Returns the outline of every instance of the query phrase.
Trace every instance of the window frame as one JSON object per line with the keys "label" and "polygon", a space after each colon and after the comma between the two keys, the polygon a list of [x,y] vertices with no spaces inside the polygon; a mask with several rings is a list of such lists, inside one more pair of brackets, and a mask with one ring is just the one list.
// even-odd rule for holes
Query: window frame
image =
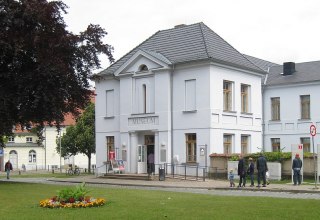
{"label": "window frame", "polygon": [[227,154],[232,154],[233,150],[232,152],[233,144],[233,135],[231,134],[224,134],[223,137],[223,148],[224,154],[229,155]]}
{"label": "window frame", "polygon": [[272,152],[280,152],[281,150],[281,139],[279,138],[271,138],[271,142]]}
{"label": "window frame", "polygon": [[33,142],[33,138],[31,137],[26,137],[26,143],[32,143]]}
{"label": "window frame", "polygon": [[29,163],[37,163],[37,154],[35,150],[30,150],[28,156],[29,154]]}
{"label": "window frame", "polygon": [[280,97],[271,97],[271,121],[280,121],[281,119],[281,101]]}
{"label": "window frame", "polygon": [[250,113],[251,109],[250,106],[251,108],[250,99],[250,87],[251,89],[250,85],[245,84],[241,84],[240,86],[241,98],[241,112],[244,113]]}
{"label": "window frame", "polygon": [[234,110],[233,97],[234,96],[233,93],[234,82],[233,81],[223,80],[223,111],[228,111],[230,112]]}
{"label": "window frame", "polygon": [[[310,95],[300,95],[300,118],[303,120],[309,120],[311,119],[310,108]],[[307,100],[302,100],[305,98],[307,98]]]}
{"label": "window frame", "polygon": [[187,133],[186,135],[185,133],[186,147],[186,163],[197,163],[197,137],[196,133]]}
{"label": "window frame", "polygon": [[[311,143],[310,137],[300,137],[300,142],[303,146],[303,152],[311,152],[311,147],[310,149]],[[306,142],[304,142],[304,140],[309,140]]]}
{"label": "window frame", "polygon": [[[241,135],[241,154],[248,154],[249,150],[249,147],[250,135]],[[243,140],[246,139],[245,141]]]}

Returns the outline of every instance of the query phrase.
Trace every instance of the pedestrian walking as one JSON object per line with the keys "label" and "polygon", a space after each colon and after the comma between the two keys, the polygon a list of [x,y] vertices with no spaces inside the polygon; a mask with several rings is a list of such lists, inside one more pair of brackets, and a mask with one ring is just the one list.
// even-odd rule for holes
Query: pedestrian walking
{"label": "pedestrian walking", "polygon": [[5,171],[7,174],[7,179],[10,179],[10,171],[13,170],[12,165],[10,161],[11,160],[8,160],[5,165]]}
{"label": "pedestrian walking", "polygon": [[267,161],[265,157],[264,157],[262,153],[261,153],[257,161],[258,178],[258,183],[257,187],[260,187],[261,179],[262,177],[263,183],[262,187],[266,187],[266,173],[268,170]]}
{"label": "pedestrian walking", "polygon": [[233,170],[232,168],[229,173],[229,177],[230,187],[235,187],[234,179],[234,175]]}
{"label": "pedestrian walking", "polygon": [[239,156],[238,169],[238,174],[240,178],[238,187],[245,187],[246,181],[246,174],[245,163],[244,159],[242,155]]}
{"label": "pedestrian walking", "polygon": [[155,172],[154,157],[154,155],[152,151],[147,157],[147,171],[150,178],[152,173],[154,176]]}
{"label": "pedestrian walking", "polygon": [[250,177],[251,183],[250,187],[253,187],[254,185],[254,166],[255,168],[253,160],[250,156],[249,161],[249,166],[247,172],[247,173]]}
{"label": "pedestrian walking", "polygon": [[302,162],[298,153],[297,153],[294,158],[292,164],[292,169],[294,174],[293,177],[294,185],[300,185],[301,183],[301,174]]}

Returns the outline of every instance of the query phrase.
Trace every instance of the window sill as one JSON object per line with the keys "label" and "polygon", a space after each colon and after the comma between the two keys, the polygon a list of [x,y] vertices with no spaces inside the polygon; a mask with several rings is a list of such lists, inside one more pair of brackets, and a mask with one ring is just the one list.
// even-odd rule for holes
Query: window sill
{"label": "window sill", "polygon": [[309,122],[312,120],[310,118],[306,119],[308,118],[304,119],[298,119],[298,121],[302,121]]}
{"label": "window sill", "polygon": [[196,113],[198,111],[196,110],[185,110],[181,112],[185,113]]}
{"label": "window sill", "polygon": [[223,110],[224,113],[229,113],[236,114],[238,112],[236,111]]}
{"label": "window sill", "polygon": [[116,117],[113,116],[105,116],[104,119],[112,119]]}
{"label": "window sill", "polygon": [[270,123],[280,123],[282,121],[280,120],[269,120]]}
{"label": "window sill", "polygon": [[142,116],[149,115],[153,115],[156,113],[154,112],[150,112],[146,113],[132,113],[131,116]]}
{"label": "window sill", "polygon": [[252,116],[253,114],[254,113],[242,112],[240,113],[243,115]]}

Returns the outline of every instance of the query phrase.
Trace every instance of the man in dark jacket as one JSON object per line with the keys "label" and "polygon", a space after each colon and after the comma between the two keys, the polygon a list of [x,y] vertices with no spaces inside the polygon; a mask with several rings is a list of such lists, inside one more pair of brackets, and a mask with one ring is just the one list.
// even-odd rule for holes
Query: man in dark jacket
{"label": "man in dark jacket", "polygon": [[252,158],[250,156],[249,161],[249,166],[247,172],[250,177],[251,183],[250,187],[253,187],[254,185],[254,163]]}
{"label": "man in dark jacket", "polygon": [[7,179],[9,179],[9,176],[10,172],[13,168],[12,169],[12,165],[10,161],[11,160],[8,160],[5,165],[5,171],[7,174]]}
{"label": "man in dark jacket", "polygon": [[293,158],[292,167],[294,173],[293,177],[294,185],[297,185],[297,182],[300,186],[301,182],[301,174],[302,162],[299,156],[299,154],[297,154],[296,153],[295,158],[294,160]]}
{"label": "man in dark jacket", "polygon": [[261,177],[263,180],[263,185],[261,186],[266,187],[266,173],[268,170],[266,158],[264,157],[262,153],[261,153],[257,161],[258,177],[258,186],[256,187],[260,187]]}
{"label": "man in dark jacket", "polygon": [[238,174],[240,178],[238,187],[245,187],[246,181],[246,175],[245,162],[242,156],[242,155],[239,156],[238,169]]}

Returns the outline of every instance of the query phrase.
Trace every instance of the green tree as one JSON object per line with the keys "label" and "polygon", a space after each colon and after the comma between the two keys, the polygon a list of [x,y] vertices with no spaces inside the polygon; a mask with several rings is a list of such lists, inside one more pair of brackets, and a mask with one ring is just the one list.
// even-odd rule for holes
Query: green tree
{"label": "green tree", "polygon": [[[61,137],[61,156],[75,155],[79,153],[85,154],[88,158],[88,167],[89,173],[91,170],[91,154],[95,152],[95,105],[91,102],[85,109],[83,113],[77,120],[76,125],[68,127],[65,134]],[[58,143],[56,150],[60,153],[60,147]]]}
{"label": "green tree", "polygon": [[90,99],[89,80],[93,70],[100,68],[99,54],[105,54],[111,63],[113,60],[112,54],[113,48],[102,41],[108,33],[98,25],[90,24],[85,31],[75,34],[68,31],[62,15],[66,13],[67,6],[61,1],[33,0],[0,0],[0,148],[3,144],[5,136],[12,136],[12,127],[16,125],[27,126],[31,124],[38,126],[41,132],[45,122],[58,127],[64,120],[64,115],[69,112],[75,115],[79,114],[79,109],[84,109]]}

